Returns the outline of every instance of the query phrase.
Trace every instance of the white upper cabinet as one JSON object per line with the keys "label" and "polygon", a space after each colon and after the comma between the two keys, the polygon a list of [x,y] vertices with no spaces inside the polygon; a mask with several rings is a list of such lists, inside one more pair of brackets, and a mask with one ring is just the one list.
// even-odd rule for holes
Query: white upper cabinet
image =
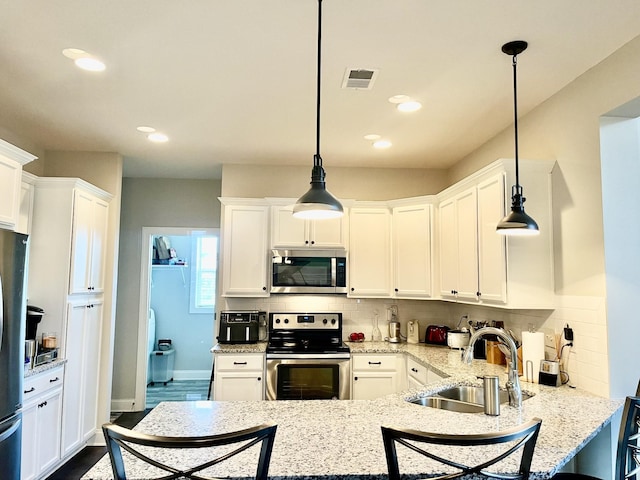
{"label": "white upper cabinet", "polygon": [[35,184],[37,177],[26,172],[22,172],[22,178],[20,196],[20,203],[18,219],[15,230],[17,233],[30,234],[31,230],[33,211]]}
{"label": "white upper cabinet", "polygon": [[74,210],[72,232],[72,246],[71,269],[69,289],[69,294],[80,293],[99,293],[104,291],[104,278],[105,250],[108,216],[108,203],[83,190],[77,189],[74,192]]}
{"label": "white upper cabinet", "polygon": [[34,160],[36,157],[0,139],[0,228],[15,230],[19,220],[22,194],[22,166],[27,163]]}
{"label": "white upper cabinet", "polygon": [[271,207],[271,244],[273,248],[346,248],[347,216],[346,212],[341,218],[317,220],[306,220],[297,218],[292,215],[293,203],[286,205],[275,205]]}
{"label": "white upper cabinet", "polygon": [[268,265],[270,258],[268,247],[269,229],[269,206],[263,203],[239,199],[228,199],[220,198],[223,205],[223,228],[221,249],[222,253],[222,296],[235,297],[258,297],[269,296]]}
{"label": "white upper cabinet", "polygon": [[350,209],[349,220],[350,226],[348,284],[348,296],[353,297],[391,297],[391,279],[391,213],[389,207],[371,206],[356,206]]}
{"label": "white upper cabinet", "polygon": [[498,160],[439,194],[439,231],[440,291],[443,299],[511,308],[554,308],[554,298],[551,202],[551,174],[555,161],[520,161],[521,183],[529,200],[525,205],[526,210],[537,222],[540,228],[540,235],[531,237],[505,237],[496,233],[496,226],[510,206],[510,185],[515,182],[513,160]]}
{"label": "white upper cabinet", "polygon": [[410,204],[394,207],[392,214],[393,244],[393,295],[398,298],[431,298],[433,294],[433,256],[432,227],[433,208],[432,204],[424,202],[415,204],[416,200],[412,200]]}

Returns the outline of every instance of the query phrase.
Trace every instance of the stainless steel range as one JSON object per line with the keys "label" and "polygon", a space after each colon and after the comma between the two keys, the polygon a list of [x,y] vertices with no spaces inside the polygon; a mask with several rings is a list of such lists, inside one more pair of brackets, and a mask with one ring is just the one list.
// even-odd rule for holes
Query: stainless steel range
{"label": "stainless steel range", "polygon": [[342,313],[269,313],[269,339],[266,350],[266,363],[267,373],[266,396],[267,400],[350,399],[350,349],[342,340]]}

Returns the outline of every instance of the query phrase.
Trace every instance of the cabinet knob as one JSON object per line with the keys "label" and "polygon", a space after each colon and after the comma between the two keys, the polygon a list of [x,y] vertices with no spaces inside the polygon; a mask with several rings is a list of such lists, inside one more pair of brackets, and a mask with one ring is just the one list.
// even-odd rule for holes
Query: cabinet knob
{"label": "cabinet knob", "polygon": [[257,381],[261,381],[261,377],[257,377]]}
{"label": "cabinet knob", "polygon": [[479,297],[481,296],[481,292],[477,291],[479,292],[476,292],[476,296]]}
{"label": "cabinet knob", "polygon": [[305,240],[305,244],[308,245],[309,243],[309,241],[307,240]]}
{"label": "cabinet knob", "polygon": [[355,378],[354,376],[354,381],[357,381],[358,379],[357,375]]}
{"label": "cabinet knob", "polygon": [[400,290],[397,288],[395,288],[394,291],[397,292]]}
{"label": "cabinet knob", "polygon": [[266,285],[265,287],[264,285],[262,288],[263,291],[266,291],[267,289]]}
{"label": "cabinet knob", "polygon": [[411,371],[415,373],[416,373],[419,371],[415,368],[411,368]]}
{"label": "cabinet knob", "polygon": [[350,290],[353,292],[355,289],[352,287]]}
{"label": "cabinet knob", "polygon": [[32,387],[28,390],[23,391],[24,394],[30,393],[34,391],[35,391],[35,387]]}
{"label": "cabinet knob", "polygon": [[52,383],[56,382],[60,380],[59,377],[55,377],[54,379],[50,379],[49,382]]}
{"label": "cabinet knob", "polygon": [[313,245],[315,244],[315,241],[313,241],[309,242]]}

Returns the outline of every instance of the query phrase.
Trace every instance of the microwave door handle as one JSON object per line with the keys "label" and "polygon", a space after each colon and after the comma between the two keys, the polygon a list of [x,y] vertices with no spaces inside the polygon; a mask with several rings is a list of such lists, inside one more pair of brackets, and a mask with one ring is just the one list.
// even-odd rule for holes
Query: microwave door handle
{"label": "microwave door handle", "polygon": [[231,340],[231,330],[230,326],[227,326],[227,331],[226,336],[227,342],[230,342]]}
{"label": "microwave door handle", "polygon": [[248,324],[245,328],[245,341],[249,342],[249,329],[250,331]]}
{"label": "microwave door handle", "polygon": [[336,287],[337,285],[337,258],[332,256],[331,261],[331,287]]}

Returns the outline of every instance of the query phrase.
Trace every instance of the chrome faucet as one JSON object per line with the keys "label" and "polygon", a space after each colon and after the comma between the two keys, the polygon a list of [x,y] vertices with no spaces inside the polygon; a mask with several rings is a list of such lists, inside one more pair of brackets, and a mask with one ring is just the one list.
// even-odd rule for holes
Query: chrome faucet
{"label": "chrome faucet", "polygon": [[504,330],[493,327],[484,327],[476,331],[471,337],[468,345],[463,354],[462,358],[463,362],[470,364],[473,359],[473,347],[478,338],[488,334],[497,336],[504,340],[509,348],[511,355],[511,359],[506,386],[509,398],[509,405],[518,408],[522,407],[522,394],[518,372],[518,367],[517,348],[514,341]]}

